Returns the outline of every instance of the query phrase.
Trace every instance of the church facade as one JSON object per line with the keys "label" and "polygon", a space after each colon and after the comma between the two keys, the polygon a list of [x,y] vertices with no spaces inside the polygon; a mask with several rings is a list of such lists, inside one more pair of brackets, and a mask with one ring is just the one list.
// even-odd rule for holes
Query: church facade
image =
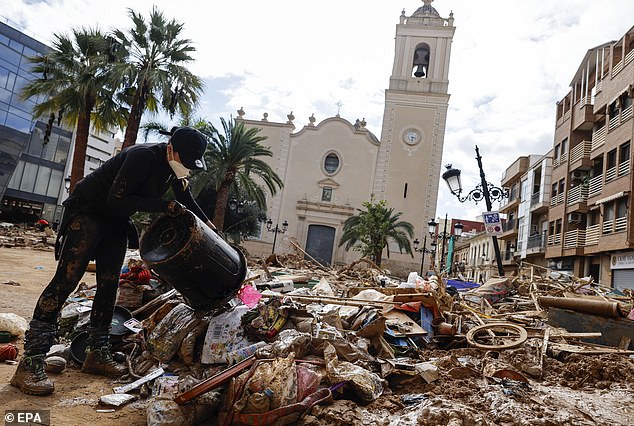
{"label": "church facade", "polygon": [[[414,225],[416,239],[427,233],[427,221],[435,216],[448,104],[448,79],[451,45],[455,29],[452,15],[443,19],[431,4],[432,0],[423,0],[424,4],[408,17],[403,10],[396,27],[394,63],[385,97],[385,106],[380,139],[365,128],[364,120],[351,123],[338,115],[317,123],[313,115],[299,130],[295,125],[292,113],[288,115],[288,121],[280,123],[268,121],[267,116],[256,120],[248,119],[241,108],[237,120],[243,120],[247,125],[261,129],[259,134],[268,137],[263,143],[272,150],[273,156],[267,160],[284,182],[284,188],[268,201],[267,215],[280,229],[285,221],[288,225],[285,233],[269,232],[263,227],[260,237],[247,242],[245,246],[254,256],[291,251],[296,244],[321,263],[332,265],[349,263],[361,257],[358,252],[344,250],[339,244],[345,220],[358,212],[364,202],[386,200],[389,207],[402,214],[401,219]],[[400,254],[397,247],[389,247],[389,257],[384,253],[382,266],[397,274],[419,269],[421,261],[420,254]]]}

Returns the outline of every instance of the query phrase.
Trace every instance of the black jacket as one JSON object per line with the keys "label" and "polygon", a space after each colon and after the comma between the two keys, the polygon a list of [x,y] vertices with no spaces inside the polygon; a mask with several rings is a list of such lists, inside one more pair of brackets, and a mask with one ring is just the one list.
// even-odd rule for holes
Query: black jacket
{"label": "black jacket", "polygon": [[166,211],[169,201],[162,198],[171,185],[176,199],[183,204],[205,223],[208,219],[193,198],[190,189],[183,180],[176,179],[167,161],[166,154],[166,144],[138,144],[125,149],[76,184],[75,192],[89,203],[90,209],[97,213],[109,216],[128,217],[138,211],[157,212]]}
{"label": "black jacket", "polygon": [[177,179],[167,161],[166,143],[158,144],[141,144],[128,147],[78,182],[72,194],[64,203],[65,211],[59,229],[55,250],[55,258],[59,258],[63,238],[70,220],[76,213],[86,213],[100,215],[115,221],[119,220],[128,224],[128,244],[130,248],[138,248],[138,234],[129,216],[138,211],[155,212],[167,211],[169,201],[162,198],[171,185],[176,199],[183,204],[205,223],[208,219],[194,199],[186,181]]}

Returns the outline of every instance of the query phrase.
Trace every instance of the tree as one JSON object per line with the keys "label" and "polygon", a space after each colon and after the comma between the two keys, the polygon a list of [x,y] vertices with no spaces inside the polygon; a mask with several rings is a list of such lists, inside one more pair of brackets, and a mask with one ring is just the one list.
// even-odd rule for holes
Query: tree
{"label": "tree", "polygon": [[259,144],[267,138],[258,134],[261,129],[255,128],[247,128],[243,121],[226,120],[221,118],[223,132],[221,133],[209,122],[198,130],[210,137],[211,142],[206,154],[207,171],[199,173],[197,177],[214,183],[217,194],[213,218],[213,223],[219,230],[223,229],[225,212],[228,204],[230,192],[237,194],[244,192],[249,200],[255,201],[258,207],[265,208],[266,204],[266,195],[261,185],[255,182],[254,178],[261,180],[272,196],[283,187],[283,181],[275,172],[261,157],[272,157],[272,150]]}
{"label": "tree", "polygon": [[131,108],[124,137],[124,148],[135,144],[142,116],[146,109],[155,112],[161,107],[172,116],[178,111],[187,114],[196,104],[203,85],[202,80],[190,72],[184,65],[193,60],[189,53],[196,51],[189,39],[179,38],[184,25],[174,20],[167,20],[163,13],[153,8],[147,21],[138,13],[129,8],[129,14],[133,25],[126,33],[116,29],[113,34],[116,41],[126,53],[128,59],[116,67],[117,76],[124,87],[121,96]]}
{"label": "tree", "polygon": [[358,209],[358,214],[347,219],[344,223],[343,233],[338,246],[345,246],[346,251],[352,248],[361,252],[363,256],[369,256],[377,265],[381,264],[383,249],[388,246],[388,242],[392,240],[398,244],[400,250],[413,256],[410,241],[414,234],[414,228],[411,223],[399,220],[403,212],[394,213],[394,208],[388,208],[385,199],[375,203],[371,200],[363,203],[364,210]]}
{"label": "tree", "polygon": [[72,29],[72,36],[54,34],[53,48],[50,53],[29,58],[33,65],[31,71],[35,74],[41,74],[42,78],[31,81],[24,86],[21,92],[23,99],[41,96],[43,100],[35,105],[33,112],[36,117],[49,116],[49,132],[57,113],[58,122],[62,120],[71,127],[76,128],[76,135],[71,174],[71,192],[84,174],[84,167],[91,121],[95,130],[104,130],[113,125],[123,126],[127,116],[126,110],[112,99],[117,84],[112,74],[113,64],[117,59],[112,50],[111,41],[97,29]]}

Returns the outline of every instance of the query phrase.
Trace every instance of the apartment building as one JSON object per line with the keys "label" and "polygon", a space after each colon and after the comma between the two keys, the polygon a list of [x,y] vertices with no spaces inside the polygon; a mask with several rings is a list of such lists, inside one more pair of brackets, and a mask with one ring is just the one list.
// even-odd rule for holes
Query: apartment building
{"label": "apartment building", "polygon": [[547,242],[545,255],[551,267],[570,272],[578,276],[592,276],[597,283],[618,288],[634,287],[634,228],[632,224],[632,186],[631,145],[634,133],[633,107],[634,87],[634,26],[619,40],[608,42],[588,50],[572,79],[570,91],[557,103],[556,122],[552,159],[551,195],[548,216]]}

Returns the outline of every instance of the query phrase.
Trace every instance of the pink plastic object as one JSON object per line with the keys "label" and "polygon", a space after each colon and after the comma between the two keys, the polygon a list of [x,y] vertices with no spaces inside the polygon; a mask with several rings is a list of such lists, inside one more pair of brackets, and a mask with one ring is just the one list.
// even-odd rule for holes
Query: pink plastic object
{"label": "pink plastic object", "polygon": [[240,289],[239,294],[240,299],[247,307],[252,308],[256,306],[262,297],[261,293],[256,290],[255,288],[250,285],[245,285]]}

